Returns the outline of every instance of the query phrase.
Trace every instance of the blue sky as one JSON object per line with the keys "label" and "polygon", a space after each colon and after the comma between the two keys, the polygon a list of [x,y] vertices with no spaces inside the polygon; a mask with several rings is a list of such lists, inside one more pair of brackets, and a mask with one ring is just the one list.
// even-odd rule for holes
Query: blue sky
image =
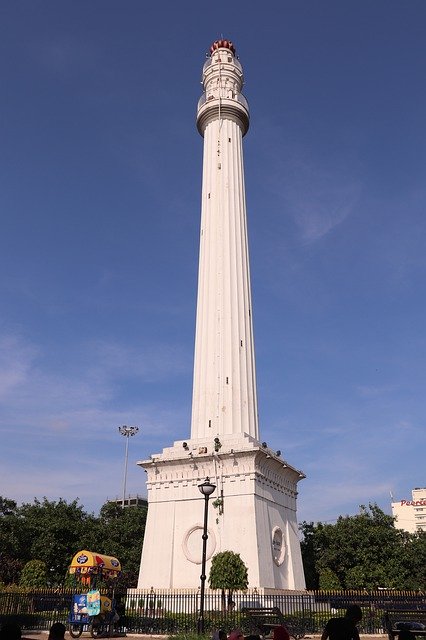
{"label": "blue sky", "polygon": [[106,498],[121,495],[125,440],[116,431],[120,424],[138,424],[141,432],[130,441],[128,490],[145,495],[145,474],[134,463],[189,435],[200,210],[202,140],[194,127],[202,64],[211,42],[222,34],[234,41],[245,73],[252,125],[244,141],[261,438],[308,476],[299,486],[299,520],[328,520],[358,511],[358,505],[374,501],[389,512],[389,490],[398,498],[409,498],[411,488],[425,485],[425,279],[426,53],[424,1],[364,0],[293,1],[212,3],[117,0],[15,0],[0,7],[2,97],[0,101],[0,493],[21,502],[39,497],[79,499],[87,509],[97,511]]}

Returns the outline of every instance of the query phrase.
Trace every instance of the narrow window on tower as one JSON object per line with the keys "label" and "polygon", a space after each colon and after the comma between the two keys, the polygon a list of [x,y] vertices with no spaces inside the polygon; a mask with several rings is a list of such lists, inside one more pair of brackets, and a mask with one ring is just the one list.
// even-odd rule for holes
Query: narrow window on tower
{"label": "narrow window on tower", "polygon": [[221,163],[218,163],[218,169],[221,169]]}
{"label": "narrow window on tower", "polygon": [[226,384],[229,384],[229,379],[230,378],[226,377]]}
{"label": "narrow window on tower", "polygon": [[208,425],[210,429],[211,426],[211,420],[209,420]]}
{"label": "narrow window on tower", "polygon": [[228,141],[231,142],[231,138],[228,138]]}
{"label": "narrow window on tower", "polygon": [[210,199],[210,193],[208,193],[208,199]]}

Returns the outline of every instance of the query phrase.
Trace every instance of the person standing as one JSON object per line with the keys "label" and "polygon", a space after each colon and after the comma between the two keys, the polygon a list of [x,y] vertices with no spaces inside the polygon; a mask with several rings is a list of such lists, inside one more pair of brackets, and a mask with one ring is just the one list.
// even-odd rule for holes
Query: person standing
{"label": "person standing", "polygon": [[22,636],[21,629],[19,625],[16,622],[12,621],[10,622],[6,622],[1,625],[0,634],[0,640],[21,640]]}
{"label": "person standing", "polygon": [[362,620],[362,609],[357,605],[350,605],[347,609],[344,617],[332,618],[328,621],[321,636],[321,640],[359,640],[359,632],[356,625]]}
{"label": "person standing", "polygon": [[65,632],[66,632],[66,628],[64,624],[59,622],[57,622],[52,624],[50,628],[49,633],[48,640],[64,640]]}

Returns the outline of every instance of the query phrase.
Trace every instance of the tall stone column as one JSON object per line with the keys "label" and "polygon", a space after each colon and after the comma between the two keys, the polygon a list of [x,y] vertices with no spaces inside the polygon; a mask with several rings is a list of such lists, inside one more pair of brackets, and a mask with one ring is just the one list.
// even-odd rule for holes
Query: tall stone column
{"label": "tall stone column", "polygon": [[257,405],[247,229],[242,139],[249,127],[248,104],[242,93],[243,73],[232,43],[225,41],[215,42],[203,69],[203,82],[204,92],[198,104],[197,119],[198,129],[204,140],[200,248],[194,370],[191,438],[198,438],[245,433],[258,439]]}
{"label": "tall stone column", "polygon": [[202,546],[203,500],[197,486],[208,476],[217,487],[209,504],[209,525],[207,555],[207,576],[213,554],[225,550],[237,551],[248,566],[249,587],[276,589],[303,589],[305,585],[299,544],[296,512],[297,482],[305,476],[264,443],[259,442],[256,385],[243,158],[243,138],[249,128],[249,111],[247,102],[242,93],[243,72],[231,41],[222,40],[214,42],[203,68],[203,94],[198,104],[197,127],[204,141],[199,271],[194,367],[191,438],[179,441],[139,463],[146,471],[149,506],[138,586],[146,588],[196,588],[199,583]]}

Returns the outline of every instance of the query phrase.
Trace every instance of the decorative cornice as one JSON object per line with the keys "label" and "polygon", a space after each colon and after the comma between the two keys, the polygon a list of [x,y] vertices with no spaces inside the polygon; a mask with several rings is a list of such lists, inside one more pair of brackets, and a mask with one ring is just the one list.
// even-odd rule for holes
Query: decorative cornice
{"label": "decorative cornice", "polygon": [[181,487],[196,486],[206,476],[214,477],[219,471],[224,488],[230,483],[239,482],[252,482],[254,492],[256,485],[263,486],[293,499],[297,497],[297,483],[304,475],[277,457],[273,457],[263,449],[258,447],[251,449],[229,452],[222,454],[212,453],[189,458],[181,455],[174,458],[160,457],[138,463],[148,472],[147,484],[149,489],[163,487]]}

